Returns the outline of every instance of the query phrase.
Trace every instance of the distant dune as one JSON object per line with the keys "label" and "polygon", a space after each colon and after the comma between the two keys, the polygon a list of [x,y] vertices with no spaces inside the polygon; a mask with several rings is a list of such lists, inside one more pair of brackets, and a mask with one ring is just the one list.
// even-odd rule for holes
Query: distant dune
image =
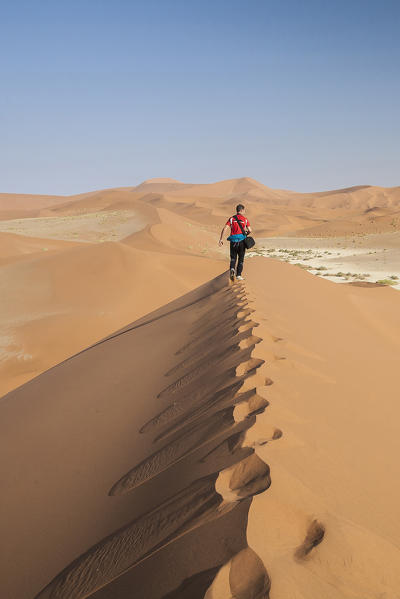
{"label": "distant dune", "polygon": [[339,236],[346,234],[380,233],[400,229],[400,187],[386,188],[365,185],[336,190],[313,193],[298,193],[290,191],[272,189],[250,178],[243,177],[209,184],[190,184],[168,179],[150,179],[135,187],[111,189],[62,198],[6,195],[0,202],[0,210],[7,211],[7,219],[11,214],[20,215],[22,209],[26,216],[55,216],[63,214],[73,215],[102,210],[130,209],[146,214],[151,222],[154,217],[150,210],[162,207],[198,222],[214,225],[220,223],[221,216],[231,211],[232,205],[238,202],[246,203],[248,215],[256,221],[259,234],[276,236],[282,234],[321,236]]}
{"label": "distant dune", "polygon": [[53,206],[64,199],[62,196],[46,196],[23,194],[14,194],[0,193],[0,220],[16,218],[24,216],[36,216],[41,209],[49,206]]}

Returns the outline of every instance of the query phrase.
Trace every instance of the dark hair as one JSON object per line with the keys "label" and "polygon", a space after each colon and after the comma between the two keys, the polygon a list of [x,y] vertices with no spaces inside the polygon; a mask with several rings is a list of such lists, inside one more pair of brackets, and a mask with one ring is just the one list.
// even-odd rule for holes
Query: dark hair
{"label": "dark hair", "polygon": [[236,212],[238,213],[243,210],[244,210],[245,207],[243,206],[245,205],[239,204],[236,207]]}

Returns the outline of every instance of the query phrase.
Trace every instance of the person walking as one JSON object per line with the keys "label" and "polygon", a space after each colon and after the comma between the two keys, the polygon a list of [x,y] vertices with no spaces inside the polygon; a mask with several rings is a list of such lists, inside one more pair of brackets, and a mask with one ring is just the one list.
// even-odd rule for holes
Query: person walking
{"label": "person walking", "polygon": [[241,203],[236,206],[236,214],[229,218],[222,230],[219,241],[219,246],[223,246],[223,238],[230,227],[231,234],[227,239],[230,243],[230,277],[233,282],[236,273],[237,280],[244,280],[242,274],[243,270],[243,266],[246,248],[244,242],[246,235],[242,233],[242,228],[245,233],[251,233],[251,228],[248,219],[244,216],[245,208]]}

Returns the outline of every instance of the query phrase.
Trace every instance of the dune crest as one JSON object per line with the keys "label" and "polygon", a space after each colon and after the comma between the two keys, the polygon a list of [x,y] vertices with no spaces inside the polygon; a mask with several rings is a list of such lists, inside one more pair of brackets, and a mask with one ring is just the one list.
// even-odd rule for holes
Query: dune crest
{"label": "dune crest", "polygon": [[[46,577],[56,576],[36,597],[41,598],[74,599],[130,596],[125,589],[140,588],[142,596],[154,599],[176,591],[185,580],[191,580],[192,597],[202,597],[204,580],[210,582],[207,572],[221,566],[245,548],[246,514],[253,495],[265,491],[270,485],[269,467],[255,455],[254,448],[244,445],[245,433],[269,403],[257,400],[257,371],[264,361],[256,356],[260,338],[253,334],[254,323],[244,287],[228,285],[228,277],[224,274],[195,291],[107,337],[5,396],[2,405],[2,425],[8,434],[25,440],[8,464],[9,473],[19,468],[29,452],[32,469],[40,476],[37,504],[41,511],[36,523],[37,532],[26,526],[23,514],[14,506],[15,519],[9,520],[9,535],[17,535],[25,548],[20,560],[49,564]],[[84,457],[77,451],[65,453],[71,434],[75,431],[78,417],[80,428],[91,421],[90,450]],[[53,395],[57,397],[57,410],[63,413],[63,427],[58,432],[58,452],[52,440],[53,429],[42,429],[40,422],[49,410]],[[45,573],[31,566],[31,572],[37,571],[37,580],[24,589],[24,582],[8,573],[9,592],[28,597]],[[75,508],[70,514],[74,521],[66,522],[62,515],[71,500],[62,490],[76,488],[76,501],[89,507],[93,517]],[[152,377],[138,375],[145,367],[153,339],[158,339],[157,365]],[[172,556],[192,551],[194,546],[198,554],[196,560],[178,560],[174,572],[167,566]],[[50,501],[54,518],[39,552],[36,543],[37,533],[48,525]],[[53,447],[40,474],[35,464],[45,446]],[[20,426],[18,414],[24,405],[36,416]],[[99,428],[91,418],[97,409],[109,413]],[[52,556],[53,536],[62,539],[62,550]],[[20,498],[30,493],[30,480],[21,480]],[[131,454],[144,456],[124,473]],[[156,568],[157,578],[143,576],[143,569]],[[76,534],[79,529],[79,547],[86,551],[76,558]],[[111,437],[108,443],[98,443],[106,429]],[[234,410],[239,406],[247,406],[241,419]],[[217,540],[222,531],[227,541],[221,544]],[[57,563],[67,567],[57,576]],[[221,338],[218,344],[211,343],[216,334]],[[107,364],[106,368],[98,370],[99,363]],[[129,422],[127,410],[135,417]],[[111,514],[121,512],[117,520]],[[95,369],[97,382],[92,385]]]}

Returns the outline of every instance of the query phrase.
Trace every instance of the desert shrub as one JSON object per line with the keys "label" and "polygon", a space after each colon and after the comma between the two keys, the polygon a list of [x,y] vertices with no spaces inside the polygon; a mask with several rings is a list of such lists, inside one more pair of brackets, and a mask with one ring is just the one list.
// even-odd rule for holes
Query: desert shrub
{"label": "desert shrub", "polygon": [[382,280],[377,280],[376,283],[381,285],[384,286],[393,285],[396,283],[393,280],[389,279],[380,279]]}

